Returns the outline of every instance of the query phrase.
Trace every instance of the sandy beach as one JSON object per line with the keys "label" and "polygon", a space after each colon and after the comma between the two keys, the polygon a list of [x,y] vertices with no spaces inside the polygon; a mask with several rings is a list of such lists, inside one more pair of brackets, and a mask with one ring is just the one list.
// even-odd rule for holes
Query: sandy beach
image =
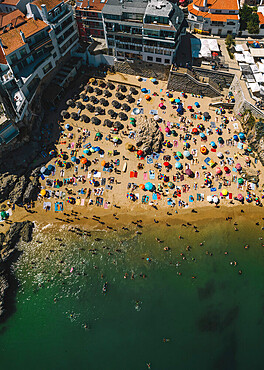
{"label": "sandy beach", "polygon": [[[39,222],[67,222],[67,216],[73,222],[87,223],[94,214],[106,219],[108,225],[117,227],[125,224],[136,215],[153,221],[153,217],[166,219],[171,212],[175,219],[198,217],[191,211],[199,208],[199,217],[225,217],[226,209],[232,207],[241,211],[241,207],[251,213],[262,211],[254,204],[261,202],[263,181],[262,166],[248,146],[239,122],[231,111],[219,110],[210,106],[211,98],[187,95],[183,93],[166,90],[166,82],[118,74],[107,74],[105,80],[90,79],[75,101],[67,102],[69,118],[61,118],[61,135],[45,166],[41,168],[41,191],[34,208],[30,207],[26,210],[17,206],[10,216],[10,220],[17,221],[28,219]],[[163,137],[160,153],[146,153],[136,146],[139,126],[144,119],[157,126]],[[111,116],[111,109],[116,113],[116,117]],[[258,186],[253,179],[259,178]]]}

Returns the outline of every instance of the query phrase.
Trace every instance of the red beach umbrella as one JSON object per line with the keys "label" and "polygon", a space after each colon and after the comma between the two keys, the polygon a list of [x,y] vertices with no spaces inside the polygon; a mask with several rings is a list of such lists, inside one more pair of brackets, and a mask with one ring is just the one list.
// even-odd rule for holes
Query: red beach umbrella
{"label": "red beach umbrella", "polygon": [[143,155],[143,151],[142,150],[138,150],[137,153],[138,156],[142,156]]}
{"label": "red beach umbrella", "polygon": [[243,168],[242,167],[240,163],[237,163],[236,166],[235,166],[238,171],[239,171]]}
{"label": "red beach umbrella", "polygon": [[199,132],[197,128],[193,128],[192,131],[193,134],[198,134],[198,132]]}
{"label": "red beach umbrella", "polygon": [[218,167],[216,169],[216,174],[221,175],[222,174],[222,170]]}
{"label": "red beach umbrella", "polygon": [[241,201],[244,199],[243,195],[242,194],[238,194],[237,197],[238,200]]}
{"label": "red beach umbrella", "polygon": [[226,166],[225,165],[224,170],[227,174],[229,171],[230,171],[228,167]]}
{"label": "red beach umbrella", "polygon": [[167,167],[171,166],[170,165],[170,163],[168,162],[164,162],[164,166]]}
{"label": "red beach umbrella", "polygon": [[190,105],[186,108],[190,110],[192,109],[192,106]]}

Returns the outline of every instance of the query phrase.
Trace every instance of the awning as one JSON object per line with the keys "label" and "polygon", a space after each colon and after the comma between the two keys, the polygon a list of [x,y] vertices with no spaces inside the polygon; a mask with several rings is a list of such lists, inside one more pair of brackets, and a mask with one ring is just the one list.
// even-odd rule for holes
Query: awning
{"label": "awning", "polygon": [[250,83],[248,84],[250,89],[251,89],[252,93],[257,92],[261,91],[260,90],[260,87],[258,83],[256,82],[254,83]]}

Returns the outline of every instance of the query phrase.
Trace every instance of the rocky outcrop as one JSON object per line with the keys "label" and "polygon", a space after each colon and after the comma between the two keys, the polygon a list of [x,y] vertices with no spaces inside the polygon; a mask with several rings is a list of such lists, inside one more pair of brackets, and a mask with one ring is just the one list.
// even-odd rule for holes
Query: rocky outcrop
{"label": "rocky outcrop", "polygon": [[29,202],[36,199],[39,191],[40,185],[38,179],[39,171],[39,167],[31,173],[29,177],[24,175],[20,177],[9,173],[5,173],[0,176],[0,203],[8,199],[12,203],[18,204],[18,205]]}
{"label": "rocky outcrop", "polygon": [[160,131],[159,126],[153,119],[148,119],[147,116],[143,116],[145,117],[140,117],[137,121],[137,140],[136,145],[143,151],[145,155],[148,154],[155,152],[157,153],[160,152],[164,138],[163,133]]}
{"label": "rocky outcrop", "polygon": [[12,278],[11,269],[11,265],[14,260],[13,256],[15,251],[17,251],[17,243],[21,240],[25,242],[30,242],[32,237],[33,223],[29,221],[22,222],[13,223],[10,227],[9,231],[4,235],[2,232],[0,235],[0,319],[2,318],[6,310],[5,302],[5,298],[7,294],[10,285],[10,281]]}

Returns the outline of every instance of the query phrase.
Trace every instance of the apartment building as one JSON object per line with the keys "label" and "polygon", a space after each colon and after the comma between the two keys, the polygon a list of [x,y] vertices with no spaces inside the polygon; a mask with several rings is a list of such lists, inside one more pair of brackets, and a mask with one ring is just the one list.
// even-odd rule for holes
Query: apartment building
{"label": "apartment building", "polygon": [[78,42],[78,33],[76,23],[73,16],[73,11],[71,6],[59,0],[37,0],[30,3],[26,4],[27,16],[24,16],[16,10],[6,15],[2,14],[2,24],[0,27],[0,95],[6,110],[15,123],[22,120],[24,116],[29,114],[28,105],[32,100],[37,88],[44,77],[57,66],[58,61],[77,46]]}
{"label": "apartment building", "polygon": [[80,39],[84,42],[90,41],[90,37],[104,39],[104,31],[102,15],[102,10],[107,0],[81,0],[76,2],[75,11],[75,15],[79,33]]}
{"label": "apartment building", "polygon": [[213,35],[225,36],[229,34],[236,36],[238,33],[240,25],[239,20],[239,4],[238,0],[195,0],[190,4],[188,6],[188,22],[190,30],[195,32],[202,33],[207,33]]}
{"label": "apartment building", "polygon": [[123,60],[138,59],[149,62],[153,62],[163,64],[171,64],[174,58],[182,36],[185,32],[186,27],[183,13],[177,5],[164,0],[161,1],[157,0],[141,0],[109,0],[102,9],[105,37],[109,53],[118,60]]}

